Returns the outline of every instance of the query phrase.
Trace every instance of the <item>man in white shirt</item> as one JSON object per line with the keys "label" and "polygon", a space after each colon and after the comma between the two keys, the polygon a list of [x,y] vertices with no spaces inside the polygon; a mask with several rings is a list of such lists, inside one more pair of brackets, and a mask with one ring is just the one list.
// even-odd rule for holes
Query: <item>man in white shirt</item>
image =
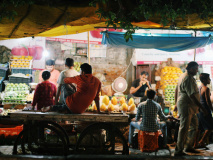
{"label": "man in white shirt", "polygon": [[[57,104],[58,103],[58,99],[59,99],[59,103],[64,103],[63,102],[63,87],[61,87],[65,84],[64,82],[64,78],[69,77],[73,77],[79,75],[79,74],[74,68],[74,60],[71,58],[66,58],[65,65],[65,67],[69,68],[61,72],[57,82],[58,85],[57,92],[55,100],[55,104]],[[59,97],[60,95],[60,99]]]}

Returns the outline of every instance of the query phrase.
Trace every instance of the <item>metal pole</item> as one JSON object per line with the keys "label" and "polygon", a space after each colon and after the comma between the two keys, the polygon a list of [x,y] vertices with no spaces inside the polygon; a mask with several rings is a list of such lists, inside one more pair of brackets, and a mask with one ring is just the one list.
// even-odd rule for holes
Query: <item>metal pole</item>
{"label": "metal pole", "polygon": [[88,62],[90,65],[90,44],[89,35],[89,31],[87,32],[88,34]]}
{"label": "metal pole", "polygon": [[[194,50],[194,62],[196,58],[196,47]],[[195,31],[195,38],[196,36],[196,29]]]}

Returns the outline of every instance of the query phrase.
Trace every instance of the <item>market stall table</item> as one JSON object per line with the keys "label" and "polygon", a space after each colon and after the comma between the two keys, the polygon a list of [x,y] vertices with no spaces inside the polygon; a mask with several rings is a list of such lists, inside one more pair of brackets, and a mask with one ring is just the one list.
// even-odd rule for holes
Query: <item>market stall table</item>
{"label": "market stall table", "polygon": [[[117,127],[117,124],[128,125],[128,115],[120,113],[114,114],[96,114],[92,113],[74,114],[62,114],[55,112],[45,112],[47,113],[32,111],[20,111],[18,112],[10,113],[10,118],[17,120],[22,121],[24,125],[24,129],[19,135],[14,143],[13,154],[24,154],[61,155],[59,154],[66,155],[70,153],[75,154],[129,154],[129,149],[126,140],[121,132]],[[58,124],[59,121],[71,121],[75,123],[76,121],[85,122],[91,122],[91,124],[84,129],[81,133],[76,144],[70,146],[69,138],[66,132],[63,127]]]}

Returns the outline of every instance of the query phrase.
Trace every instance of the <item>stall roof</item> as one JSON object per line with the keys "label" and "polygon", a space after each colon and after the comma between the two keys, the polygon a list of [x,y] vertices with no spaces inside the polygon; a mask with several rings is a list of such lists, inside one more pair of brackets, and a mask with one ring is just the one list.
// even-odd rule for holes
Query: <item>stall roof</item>
{"label": "stall roof", "polygon": [[203,37],[194,37],[193,38],[191,34],[177,34],[173,35],[163,34],[154,34],[151,36],[147,36],[146,34],[142,33],[136,33],[132,35],[133,37],[133,41],[131,40],[130,39],[127,43],[123,37],[124,37],[124,33],[115,32],[111,32],[105,31],[103,34],[102,40],[102,44],[107,44],[105,45],[114,47],[113,46],[125,48],[135,48],[152,49],[154,48],[160,50],[171,52],[183,51],[184,50],[199,48],[204,47],[209,44],[213,43],[212,37],[211,36]]}
{"label": "stall roof", "polygon": [[[15,38],[29,37],[34,36],[42,36],[47,37],[79,33],[92,30],[96,28],[106,27],[105,20],[99,18],[95,12],[99,7],[90,7],[88,1],[79,0],[77,5],[70,4],[70,2],[75,2],[70,0],[68,4],[63,4],[53,7],[42,4],[27,5],[15,8],[13,9],[17,12],[17,16],[14,17],[14,21],[10,19],[4,18],[1,20],[0,27],[0,40]],[[188,29],[207,30],[211,31],[211,17],[208,23],[200,20],[196,14],[193,14],[188,16],[187,20],[179,19],[176,20],[177,26],[181,29]],[[154,18],[150,19],[152,21],[132,22],[133,25],[142,28],[169,28],[169,26],[161,27],[159,17]],[[187,21],[190,20],[190,23]]]}

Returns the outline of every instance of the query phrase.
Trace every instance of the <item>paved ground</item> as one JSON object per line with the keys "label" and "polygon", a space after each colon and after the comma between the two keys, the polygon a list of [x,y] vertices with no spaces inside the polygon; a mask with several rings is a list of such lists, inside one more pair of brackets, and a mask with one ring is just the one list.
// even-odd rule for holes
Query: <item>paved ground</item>
{"label": "paved ground", "polygon": [[[201,151],[199,154],[192,154],[188,153],[190,157],[193,156],[193,158],[198,159],[200,159],[200,157],[207,156],[213,156],[213,144],[210,144],[206,147],[210,148],[208,150],[200,149],[198,150]],[[12,151],[13,147],[12,145],[3,145],[5,146],[0,146],[0,154],[3,155],[12,155]],[[139,150],[130,148],[130,155],[142,155],[147,156],[147,155],[151,156],[153,155],[154,157],[155,153],[153,152],[150,153],[142,152]],[[170,154],[168,150],[162,149],[164,150],[160,150],[157,152],[157,156],[170,156]],[[171,155],[172,156],[174,156],[174,147],[171,147],[170,145]],[[188,157],[187,155],[186,157]]]}

